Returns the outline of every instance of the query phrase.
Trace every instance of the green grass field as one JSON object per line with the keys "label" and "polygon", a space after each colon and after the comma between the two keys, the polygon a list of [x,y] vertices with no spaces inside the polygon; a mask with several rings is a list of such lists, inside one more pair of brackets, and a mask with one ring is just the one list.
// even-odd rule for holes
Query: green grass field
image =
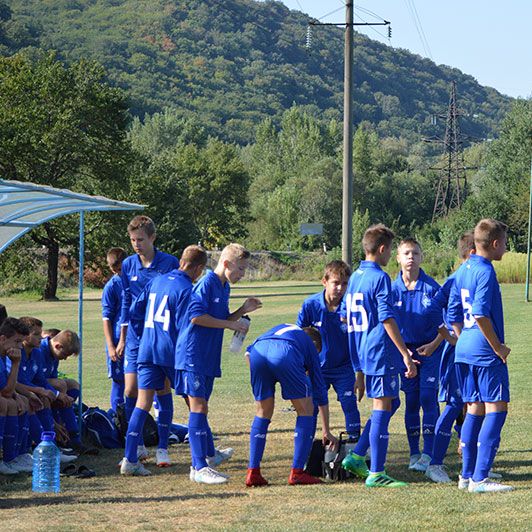
{"label": "green grass field", "polygon": [[[523,303],[523,285],[504,285],[503,290],[508,345],[512,348],[510,359],[512,402],[495,467],[517,489],[512,493],[476,495],[461,492],[453,485],[439,486],[426,481],[424,475],[407,471],[408,454],[401,409],[391,422],[387,470],[392,476],[412,482],[408,488],[401,490],[369,490],[359,481],[302,487],[289,487],[286,482],[291,462],[294,413],[281,411],[285,404],[279,399],[269,435],[262,470],[272,485],[262,489],[245,489],[244,481],[247,464],[248,430],[254,414],[247,364],[243,356],[231,354],[225,348],[223,358],[223,377],[216,382],[209,417],[213,430],[220,438],[218,443],[235,448],[235,456],[222,470],[232,475],[230,482],[223,486],[194,485],[188,480],[189,457],[188,447],[183,445],[170,447],[176,466],[158,471],[152,461],[147,463],[154,475],[147,478],[121,478],[116,465],[122,454],[119,450],[104,450],[100,456],[79,460],[97,471],[97,477],[89,480],[63,479],[60,495],[40,495],[31,493],[31,479],[22,475],[13,478],[0,477],[2,530],[56,530],[89,529],[93,530],[239,529],[293,530],[297,529],[340,530],[532,530],[532,410],[530,400],[530,338],[532,318],[532,305]],[[248,294],[262,297],[265,306],[253,315],[250,340],[276,323],[293,322],[303,298],[319,289],[319,284],[289,282],[251,284],[234,287],[232,305],[237,307]],[[84,401],[92,405],[108,408],[109,383],[107,379],[99,310],[99,291],[88,291],[86,295],[84,345]],[[77,302],[75,293],[64,293],[62,302],[48,303],[20,298],[3,299],[11,315],[33,315],[42,318],[46,327],[77,327]],[[335,397],[331,395],[332,424],[336,432],[342,428],[342,415]],[[460,468],[454,438],[447,462],[455,479]],[[182,400],[175,400],[175,421],[186,422],[187,414]],[[72,376],[77,375],[77,360],[68,360],[61,369]],[[368,417],[369,400],[364,399],[360,405],[363,421]]]}

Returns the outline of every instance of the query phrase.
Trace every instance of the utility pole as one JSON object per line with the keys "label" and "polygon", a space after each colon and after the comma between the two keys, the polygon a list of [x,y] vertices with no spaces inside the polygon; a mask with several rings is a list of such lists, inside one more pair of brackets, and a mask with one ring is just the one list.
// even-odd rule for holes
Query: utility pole
{"label": "utility pole", "polygon": [[346,16],[344,62],[344,102],[343,135],[343,187],[342,210],[342,260],[351,266],[352,262],[352,228],[353,206],[353,156],[352,152],[353,140],[353,122],[352,103],[353,81],[353,34],[354,12],[354,0],[346,0]]}
{"label": "utility pole", "polygon": [[[308,26],[328,26],[345,27],[344,58],[344,107],[343,140],[343,185],[342,208],[342,260],[351,266],[353,249],[352,234],[353,200],[353,117],[352,107],[353,81],[353,40],[354,26],[390,26],[391,22],[384,20],[383,22],[371,23],[364,22],[360,23],[354,23],[354,0],[346,0],[346,15],[345,24],[339,23],[330,23],[310,22]],[[310,47],[311,37],[307,31],[307,47]]]}

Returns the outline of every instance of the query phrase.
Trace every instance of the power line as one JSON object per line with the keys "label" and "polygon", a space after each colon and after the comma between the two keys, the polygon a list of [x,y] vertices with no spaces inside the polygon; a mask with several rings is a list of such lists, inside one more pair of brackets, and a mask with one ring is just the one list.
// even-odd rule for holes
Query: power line
{"label": "power line", "polygon": [[343,7],[338,8],[330,12],[325,14],[318,18],[320,21],[329,16],[345,9],[345,5],[342,1]]}
{"label": "power line", "polygon": [[425,55],[432,59],[433,59],[429,44],[427,40],[416,8],[413,0],[404,0],[406,6],[414,23],[417,32],[421,42]]}
{"label": "power line", "polygon": [[[375,32],[377,34],[384,39],[387,39],[388,37],[371,26],[368,26],[368,28]],[[365,23],[367,23],[367,21],[365,20],[359,15],[355,13],[355,17],[359,20]]]}

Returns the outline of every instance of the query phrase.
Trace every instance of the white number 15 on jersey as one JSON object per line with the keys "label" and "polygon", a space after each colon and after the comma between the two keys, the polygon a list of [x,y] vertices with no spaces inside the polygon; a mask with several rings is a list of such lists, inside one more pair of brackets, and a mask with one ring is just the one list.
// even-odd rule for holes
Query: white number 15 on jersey
{"label": "white number 15 on jersey", "polygon": [[363,293],[356,293],[352,294],[348,293],[346,297],[347,318],[348,332],[362,332],[368,329],[369,322],[367,313],[363,306]]}

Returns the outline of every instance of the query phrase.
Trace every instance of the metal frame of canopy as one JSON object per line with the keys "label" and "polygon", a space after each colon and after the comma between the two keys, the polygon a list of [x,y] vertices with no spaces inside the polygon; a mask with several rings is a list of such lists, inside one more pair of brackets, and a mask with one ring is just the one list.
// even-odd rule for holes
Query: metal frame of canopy
{"label": "metal frame of canopy", "polygon": [[77,193],[64,189],[59,189],[47,186],[0,179],[0,253],[10,245],[32,229],[46,222],[65,215],[79,213],[79,270],[78,293],[78,332],[80,340],[80,351],[78,361],[78,378],[80,387],[79,410],[79,420],[81,428],[81,417],[83,381],[83,291],[85,212],[89,211],[109,211],[140,210],[144,209],[144,205],[113,200],[99,196],[93,196]]}

